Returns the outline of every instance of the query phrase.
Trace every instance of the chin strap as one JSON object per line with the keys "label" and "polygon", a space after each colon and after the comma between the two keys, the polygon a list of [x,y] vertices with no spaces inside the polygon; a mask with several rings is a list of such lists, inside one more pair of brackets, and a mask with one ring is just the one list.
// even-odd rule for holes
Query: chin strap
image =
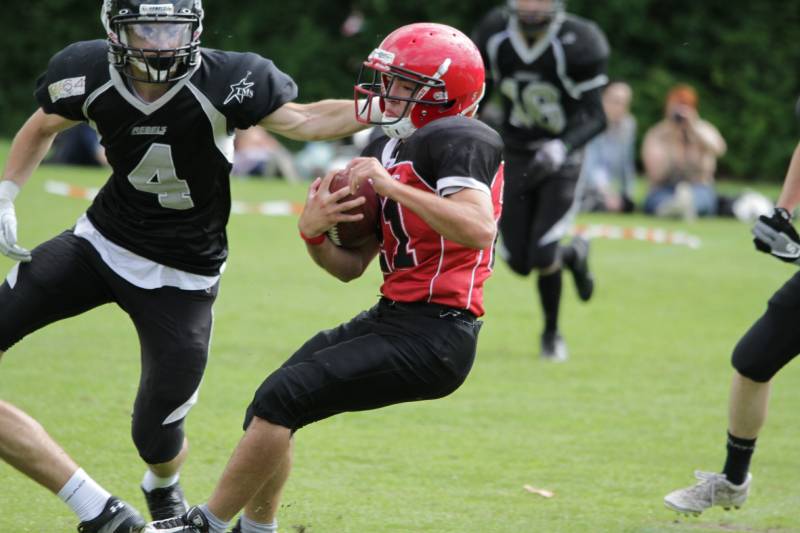
{"label": "chin strap", "polygon": [[405,139],[412,135],[417,129],[413,124],[409,117],[406,117],[392,124],[382,125],[382,129],[387,136],[391,138],[400,140]]}

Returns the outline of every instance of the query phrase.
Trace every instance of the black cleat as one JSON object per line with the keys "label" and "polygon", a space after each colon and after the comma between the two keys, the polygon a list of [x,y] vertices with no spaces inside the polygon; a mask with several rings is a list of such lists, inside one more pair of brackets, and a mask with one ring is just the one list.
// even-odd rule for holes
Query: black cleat
{"label": "black cleat", "polygon": [[565,362],[568,358],[568,352],[566,344],[561,334],[557,332],[544,332],[541,337],[540,344],[540,357],[544,360],[555,362]]}
{"label": "black cleat", "polygon": [[145,527],[145,521],[136,510],[124,502],[112,496],[107,501],[101,514],[95,518],[89,521],[82,522],[78,525],[77,529],[79,533],[138,533],[141,529]]}
{"label": "black cleat", "polygon": [[148,509],[153,520],[156,521],[180,516],[186,513],[189,507],[179,482],[174,483],[174,484],[164,488],[158,488],[148,492],[142,489],[144,494]]}
{"label": "black cleat", "polygon": [[241,533],[242,529],[241,528],[241,518],[236,521],[236,522],[234,526],[229,533]]}
{"label": "black cleat", "polygon": [[569,269],[572,273],[579,299],[585,302],[591,299],[594,289],[594,279],[592,274],[589,269],[588,260],[590,245],[589,241],[581,236],[577,236],[572,239],[570,245],[575,253],[575,259],[571,265],[567,265]]}
{"label": "black cleat", "polygon": [[195,506],[190,508],[187,512],[179,516],[159,521],[151,522],[142,533],[208,533],[210,528],[207,518],[200,507]]}

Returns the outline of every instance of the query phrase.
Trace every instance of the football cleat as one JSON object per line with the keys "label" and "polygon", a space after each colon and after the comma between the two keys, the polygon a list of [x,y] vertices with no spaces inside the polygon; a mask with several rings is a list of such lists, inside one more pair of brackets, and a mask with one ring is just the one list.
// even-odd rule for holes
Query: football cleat
{"label": "football cleat", "polygon": [[565,362],[568,358],[568,353],[566,344],[560,333],[556,332],[546,332],[541,335],[540,350],[540,356],[542,359],[554,362]]}
{"label": "football cleat", "polygon": [[748,496],[752,477],[748,472],[746,480],[740,485],[735,485],[729,482],[724,474],[696,471],[694,476],[699,480],[695,485],[669,493],[664,499],[665,505],[676,512],[698,516],[705,510],[713,506],[720,506],[727,510],[740,508],[745,502]]}
{"label": "football cleat", "polygon": [[588,260],[590,248],[590,244],[588,240],[581,236],[577,236],[572,239],[570,245],[575,252],[575,260],[568,267],[572,274],[579,298],[585,302],[591,299],[594,289],[594,279],[588,264]]}
{"label": "football cleat", "polygon": [[153,520],[164,520],[173,517],[180,516],[187,512],[189,506],[179,482],[174,483],[174,484],[164,488],[158,488],[151,491],[142,490],[144,494],[148,509]]}
{"label": "football cleat", "polygon": [[107,501],[103,510],[100,515],[89,521],[82,522],[78,525],[77,529],[79,533],[138,533],[145,525],[145,521],[135,509],[117,498],[112,496]]}
{"label": "football cleat", "polygon": [[149,523],[141,533],[208,533],[210,528],[208,521],[204,513],[197,505],[190,508],[187,512],[180,516]]}
{"label": "football cleat", "polygon": [[242,533],[241,518],[236,521],[236,522],[234,526],[229,533]]}

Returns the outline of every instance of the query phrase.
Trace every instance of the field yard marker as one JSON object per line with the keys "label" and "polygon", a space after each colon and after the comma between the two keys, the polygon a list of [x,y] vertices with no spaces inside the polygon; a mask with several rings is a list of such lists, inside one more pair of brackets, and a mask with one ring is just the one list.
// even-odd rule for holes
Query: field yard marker
{"label": "field yard marker", "polygon": [[585,224],[577,225],[572,229],[571,234],[580,235],[588,239],[597,238],[602,238],[614,240],[630,240],[648,242],[658,244],[683,245],[696,250],[701,247],[701,238],[681,231],[671,231],[660,228],[638,227],[625,227],[601,224]]}
{"label": "field yard marker", "polygon": [[[630,240],[648,242],[658,244],[683,245],[696,250],[701,246],[701,238],[679,231],[671,231],[659,228],[637,227],[625,227],[613,225],[597,224],[578,224],[571,230],[571,234],[584,236],[588,239],[599,238],[614,240]],[[231,210],[232,214],[253,214],[267,216],[287,216],[301,214],[303,205],[287,201],[248,202],[233,200]],[[57,181],[48,180],[44,184],[45,190],[52,194],[92,201],[100,189],[83,187]]]}

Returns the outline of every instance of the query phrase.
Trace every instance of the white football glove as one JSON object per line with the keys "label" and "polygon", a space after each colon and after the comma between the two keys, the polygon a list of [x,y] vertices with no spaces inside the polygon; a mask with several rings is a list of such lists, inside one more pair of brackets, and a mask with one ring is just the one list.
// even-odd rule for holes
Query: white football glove
{"label": "white football glove", "polygon": [[31,255],[30,251],[17,245],[17,221],[13,202],[20,190],[18,185],[12,181],[8,180],[3,180],[0,184],[0,253],[16,261],[27,262],[31,261]]}
{"label": "white football glove", "polygon": [[565,163],[568,150],[564,142],[559,139],[553,139],[541,145],[534,155],[530,166],[535,172],[543,174],[549,174],[558,170]]}

